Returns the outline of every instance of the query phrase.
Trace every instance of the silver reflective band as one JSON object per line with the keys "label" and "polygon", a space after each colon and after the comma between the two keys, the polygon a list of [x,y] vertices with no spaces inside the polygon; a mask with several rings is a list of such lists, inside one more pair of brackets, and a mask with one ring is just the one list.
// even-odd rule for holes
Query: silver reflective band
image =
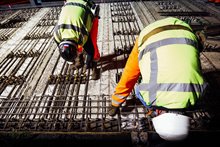
{"label": "silver reflective band", "polygon": [[81,29],[80,27],[70,24],[62,24],[58,25],[58,27],[56,29],[60,30],[58,29],[71,29],[78,32],[82,33],[83,35],[87,35],[88,37],[89,34],[83,26],[82,27]]}
{"label": "silver reflective band", "polygon": [[76,44],[70,41],[63,41],[58,45],[67,44],[65,43],[72,45],[72,46],[76,46]]}
{"label": "silver reflective band", "polygon": [[68,64],[71,65],[74,63],[72,62],[67,61]]}
{"label": "silver reflective band", "polygon": [[140,84],[139,87],[140,85],[139,89],[143,91],[149,91],[149,98],[151,105],[155,103],[156,103],[157,90],[158,91],[168,91],[187,92],[202,92],[206,86],[205,84],[201,85],[200,84],[184,83],[167,83],[165,84],[161,83],[157,83],[158,63],[158,59],[156,49],[157,51],[157,48],[168,45],[183,44],[190,45],[196,48],[197,46],[197,42],[191,39],[185,38],[169,38],[161,40],[160,40],[150,44],[145,47],[139,54],[139,61],[141,60],[144,55],[145,54],[149,52],[150,54],[150,60],[155,62],[151,62],[150,64],[151,69],[150,70],[150,79],[149,84]]}
{"label": "silver reflective band", "polygon": [[193,40],[186,38],[167,38],[169,39],[165,39],[154,42],[146,46],[145,49],[142,50],[139,54],[139,62],[142,59],[143,55],[147,53],[148,52],[150,52],[160,47],[168,45],[183,44],[190,45],[196,48],[197,48],[197,42]]}
{"label": "silver reflective band", "polygon": [[190,84],[184,83],[164,83],[156,84],[156,87],[152,87],[150,84],[144,83],[142,83],[137,86],[139,86],[139,90],[142,91],[149,91],[153,89],[151,88],[156,88],[158,92],[159,91],[167,91],[184,92],[201,92],[207,87],[207,83],[202,84],[198,84],[188,83]]}
{"label": "silver reflective band", "polygon": [[120,95],[116,95],[118,94],[114,95],[120,99],[124,99],[125,97]]}
{"label": "silver reflective band", "polygon": [[121,104],[121,103],[112,99],[112,103],[119,105]]}

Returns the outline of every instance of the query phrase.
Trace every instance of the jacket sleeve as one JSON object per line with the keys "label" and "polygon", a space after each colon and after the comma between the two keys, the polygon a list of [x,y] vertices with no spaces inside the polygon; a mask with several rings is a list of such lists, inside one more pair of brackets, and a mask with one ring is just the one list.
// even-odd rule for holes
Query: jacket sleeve
{"label": "jacket sleeve", "polygon": [[90,35],[92,42],[94,50],[93,60],[96,61],[98,61],[100,59],[100,55],[97,43],[98,29],[98,24],[99,22],[98,17],[95,17],[93,21],[92,29],[91,30]]}
{"label": "jacket sleeve", "polygon": [[136,39],[136,41],[131,53],[127,61],[123,72],[120,80],[118,84],[115,89],[114,93],[112,96],[112,105],[117,107],[121,105],[129,95],[138,79],[140,75],[140,71],[138,63],[138,39]]}

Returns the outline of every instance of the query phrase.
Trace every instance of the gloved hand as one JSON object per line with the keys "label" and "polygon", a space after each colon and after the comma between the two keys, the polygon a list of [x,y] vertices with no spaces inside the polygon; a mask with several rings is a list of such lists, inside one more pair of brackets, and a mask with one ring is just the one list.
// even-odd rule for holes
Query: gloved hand
{"label": "gloved hand", "polygon": [[207,38],[204,31],[198,31],[197,30],[196,35],[199,41],[203,42],[202,43],[206,42],[206,38]]}
{"label": "gloved hand", "polygon": [[119,107],[116,107],[110,104],[108,110],[108,114],[113,117],[114,116],[117,114],[119,114]]}
{"label": "gloved hand", "polygon": [[75,60],[75,67],[78,69],[84,66],[84,62],[83,53],[79,54]]}
{"label": "gloved hand", "polygon": [[198,31],[195,33],[198,39],[198,48],[201,53],[203,50],[204,50],[207,37],[204,32],[205,31]]}
{"label": "gloved hand", "polygon": [[90,79],[94,80],[98,80],[100,77],[100,68],[97,68],[97,62],[94,62],[93,60],[92,65],[92,78]]}

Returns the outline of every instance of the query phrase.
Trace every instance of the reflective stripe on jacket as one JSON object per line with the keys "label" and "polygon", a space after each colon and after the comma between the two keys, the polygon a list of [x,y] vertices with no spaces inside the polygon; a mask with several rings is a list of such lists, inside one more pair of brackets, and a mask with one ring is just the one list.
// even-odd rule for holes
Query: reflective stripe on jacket
{"label": "reflective stripe on jacket", "polygon": [[[200,67],[199,52],[197,48],[197,44],[198,44],[196,36],[190,31],[192,29],[187,24],[180,20],[175,18],[170,17],[156,22],[146,27],[141,33],[138,42],[140,45],[138,49],[139,51],[139,65],[142,76],[142,82],[139,87],[141,94],[147,105],[151,105],[160,106],[168,108],[186,108],[191,105],[194,105],[196,101],[202,94],[206,86],[206,84],[203,79]],[[182,29],[181,27],[174,29],[169,30],[169,29],[162,30],[159,32],[149,37],[146,41],[142,42],[144,37],[150,32],[155,29],[159,27],[167,26],[168,25],[172,25],[183,26],[189,29]]]}
{"label": "reflective stripe on jacket", "polygon": [[[112,96],[112,105],[117,106],[124,102],[126,97],[130,94],[141,72],[142,78],[142,82],[139,86],[140,91],[143,98],[148,105],[159,106],[170,108],[185,108],[190,105],[194,105],[196,101],[201,95],[205,88],[206,84],[202,76],[200,66],[199,53],[197,47],[197,37],[191,32],[191,28],[187,24],[180,20],[175,18],[167,18],[151,24],[142,30],[129,57],[120,80]],[[155,33],[154,29],[171,25],[183,26],[176,29],[171,27],[170,30],[165,27],[166,29]],[[153,31],[154,33],[149,36]]]}
{"label": "reflective stripe on jacket", "polygon": [[93,15],[89,6],[87,2],[83,0],[68,0],[65,5],[64,5],[60,14],[57,26],[55,28],[54,35],[54,39],[55,39],[57,43],[59,43],[63,40],[72,40],[76,42],[80,45],[83,46],[86,42],[88,38],[90,30],[91,30],[92,26]]}

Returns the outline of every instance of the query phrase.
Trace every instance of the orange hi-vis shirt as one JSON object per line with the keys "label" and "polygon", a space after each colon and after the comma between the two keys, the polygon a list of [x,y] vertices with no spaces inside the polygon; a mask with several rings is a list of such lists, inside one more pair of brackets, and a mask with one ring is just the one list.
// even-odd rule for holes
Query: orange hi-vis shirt
{"label": "orange hi-vis shirt", "polygon": [[138,38],[137,38],[134,46],[131,53],[130,54],[125,66],[125,67],[120,80],[118,84],[115,89],[114,93],[112,96],[112,105],[117,107],[121,105],[130,94],[132,90],[140,75],[140,71],[138,61]]}

